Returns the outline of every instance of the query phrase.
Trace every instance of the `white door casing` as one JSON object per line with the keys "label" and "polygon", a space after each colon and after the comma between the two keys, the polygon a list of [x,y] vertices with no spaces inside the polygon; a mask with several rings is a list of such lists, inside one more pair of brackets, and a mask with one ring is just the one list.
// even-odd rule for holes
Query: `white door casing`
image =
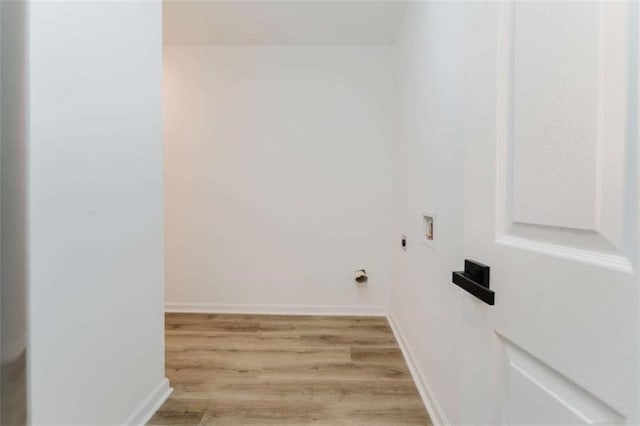
{"label": "white door casing", "polygon": [[469,414],[461,417],[473,423],[526,424],[637,424],[640,420],[640,351],[638,255],[638,5],[631,2],[469,2],[466,9],[465,63],[465,257],[491,266],[491,287],[495,292],[495,306],[489,306],[469,295],[468,315],[473,321],[473,342],[465,359],[465,393],[462,397]]}

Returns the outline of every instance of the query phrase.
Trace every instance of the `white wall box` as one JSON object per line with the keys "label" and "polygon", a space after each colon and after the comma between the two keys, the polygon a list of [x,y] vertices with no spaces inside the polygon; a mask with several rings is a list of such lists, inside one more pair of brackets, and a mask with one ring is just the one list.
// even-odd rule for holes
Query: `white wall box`
{"label": "white wall box", "polygon": [[426,211],[421,212],[421,217],[422,231],[421,240],[424,245],[433,249],[435,241],[436,220],[436,216],[434,213]]}

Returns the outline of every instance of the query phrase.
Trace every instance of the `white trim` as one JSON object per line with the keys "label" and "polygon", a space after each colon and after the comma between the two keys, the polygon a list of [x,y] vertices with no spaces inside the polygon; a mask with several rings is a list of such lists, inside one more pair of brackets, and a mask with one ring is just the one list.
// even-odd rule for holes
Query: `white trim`
{"label": "white trim", "polygon": [[625,256],[603,253],[575,248],[567,247],[560,245],[510,236],[504,236],[496,240],[496,243],[511,247],[523,249],[551,256],[559,257],[584,263],[597,265],[606,268],[623,272],[629,274],[634,272],[630,260]]}
{"label": "white trim", "polygon": [[226,313],[249,314],[301,315],[312,315],[367,316],[386,316],[387,310],[386,306],[366,305],[341,306],[331,305],[277,305],[211,304],[181,303],[173,303],[169,302],[165,304],[165,311],[173,313]]}
{"label": "white trim", "polygon": [[173,390],[169,385],[169,379],[164,378],[150,393],[147,397],[135,410],[127,419],[123,424],[129,426],[145,425],[166,400],[172,392]]}
{"label": "white trim", "polygon": [[406,363],[411,373],[414,382],[417,388],[434,426],[451,425],[441,406],[437,401],[433,392],[419,366],[412,351],[391,310],[389,310],[387,316],[388,321],[404,357]]}

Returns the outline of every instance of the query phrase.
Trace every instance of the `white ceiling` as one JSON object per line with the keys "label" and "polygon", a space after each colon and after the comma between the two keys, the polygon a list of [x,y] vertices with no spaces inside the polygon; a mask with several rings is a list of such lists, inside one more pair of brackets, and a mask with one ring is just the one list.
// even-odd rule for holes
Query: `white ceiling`
{"label": "white ceiling", "polygon": [[363,44],[367,45],[388,44],[393,42],[406,6],[406,0],[369,1],[365,0],[283,0],[164,0],[164,44]]}

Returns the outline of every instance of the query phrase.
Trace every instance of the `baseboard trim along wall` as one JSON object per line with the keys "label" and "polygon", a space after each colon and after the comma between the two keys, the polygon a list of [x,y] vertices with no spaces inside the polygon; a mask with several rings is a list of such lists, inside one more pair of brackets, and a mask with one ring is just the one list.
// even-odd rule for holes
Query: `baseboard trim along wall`
{"label": "baseboard trim along wall", "polygon": [[389,310],[387,316],[390,326],[399,345],[417,388],[434,426],[442,426],[451,424],[434,395],[411,350],[407,340],[394,317],[393,312]]}
{"label": "baseboard trim along wall", "polygon": [[182,303],[167,303],[165,306],[165,311],[171,313],[224,313],[247,314],[301,315],[329,315],[358,316],[386,316],[387,312],[387,306],[378,306],[356,305],[350,306],[320,305],[315,306],[303,305],[257,305],[223,304],[204,304]]}
{"label": "baseboard trim along wall", "polygon": [[169,384],[169,380],[165,377],[151,392],[148,396],[127,419],[124,423],[124,425],[131,426],[145,425],[160,407],[167,399],[173,391]]}

